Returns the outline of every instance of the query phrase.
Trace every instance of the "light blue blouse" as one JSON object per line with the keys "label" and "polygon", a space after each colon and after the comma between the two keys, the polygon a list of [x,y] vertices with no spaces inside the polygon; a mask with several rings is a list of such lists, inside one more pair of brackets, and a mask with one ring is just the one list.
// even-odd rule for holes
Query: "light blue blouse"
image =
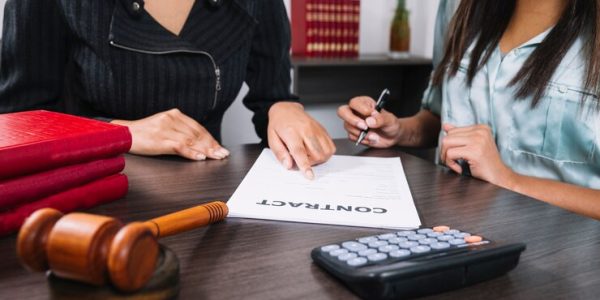
{"label": "light blue blouse", "polygon": [[[449,123],[458,126],[468,126],[478,124],[485,124],[491,127],[499,152],[504,163],[520,174],[562,181],[600,190],[600,113],[596,106],[598,99],[592,94],[584,89],[586,60],[582,53],[583,39],[578,39],[571,48],[559,66],[550,82],[546,92],[537,106],[531,108],[531,99],[515,99],[514,95],[518,86],[508,85],[527,59],[550,31],[550,29],[504,55],[497,48],[485,66],[475,76],[470,87],[467,83],[466,71],[470,61],[470,49],[461,61],[458,73],[453,77],[446,77],[440,86],[431,86],[425,91],[422,107],[441,117],[442,123]],[[449,17],[455,11],[445,2],[454,2],[441,0],[437,26],[447,29]],[[438,34],[444,30],[436,30],[436,48],[443,46],[444,37]],[[582,104],[581,100],[585,94],[590,98]]]}

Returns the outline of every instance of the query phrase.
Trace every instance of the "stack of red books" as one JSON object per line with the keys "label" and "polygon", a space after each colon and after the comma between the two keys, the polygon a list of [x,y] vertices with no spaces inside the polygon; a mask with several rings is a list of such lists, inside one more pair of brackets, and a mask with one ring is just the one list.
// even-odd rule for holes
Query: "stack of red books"
{"label": "stack of red books", "polygon": [[359,53],[360,5],[360,0],[292,0],[291,14],[292,32],[292,54],[296,56],[317,57],[329,57],[333,58],[346,57],[356,57]]}
{"label": "stack of red books", "polygon": [[85,118],[52,112],[40,110],[0,115],[0,237],[18,230],[26,218],[37,209],[51,207],[66,213],[76,210],[85,209],[121,198],[127,193],[128,185],[127,177],[121,173],[125,166],[123,154],[130,150],[132,139],[128,128]]}

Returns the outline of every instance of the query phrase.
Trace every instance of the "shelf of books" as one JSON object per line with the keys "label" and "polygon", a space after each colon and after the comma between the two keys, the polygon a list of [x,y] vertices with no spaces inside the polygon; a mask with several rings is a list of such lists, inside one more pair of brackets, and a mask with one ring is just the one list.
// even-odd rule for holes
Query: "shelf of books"
{"label": "shelf of books", "polygon": [[360,0],[292,0],[291,12],[292,32],[292,53],[294,56],[315,57],[328,57],[332,58],[349,57],[357,57],[359,53],[360,5]]}

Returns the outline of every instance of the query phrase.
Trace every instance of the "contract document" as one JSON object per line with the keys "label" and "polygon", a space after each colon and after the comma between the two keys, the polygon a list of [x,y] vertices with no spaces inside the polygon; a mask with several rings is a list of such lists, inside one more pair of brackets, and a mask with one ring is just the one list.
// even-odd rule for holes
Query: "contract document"
{"label": "contract document", "polygon": [[400,158],[383,158],[348,156],[334,156],[324,164],[313,167],[316,179],[308,180],[297,170],[287,170],[279,163],[274,155],[269,149],[265,149],[261,154],[227,203],[229,210],[229,217],[236,217],[327,224],[368,227],[401,229],[419,227],[421,223],[407,182]]}

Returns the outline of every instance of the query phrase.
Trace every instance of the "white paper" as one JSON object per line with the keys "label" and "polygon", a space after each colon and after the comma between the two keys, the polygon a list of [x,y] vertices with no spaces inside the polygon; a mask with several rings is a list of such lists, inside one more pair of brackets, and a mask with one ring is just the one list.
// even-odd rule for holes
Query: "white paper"
{"label": "white paper", "polygon": [[334,156],[327,162],[313,168],[315,180],[307,180],[298,170],[287,170],[277,161],[270,149],[265,149],[227,203],[229,208],[229,217],[237,217],[327,224],[384,228],[418,228],[421,223],[399,158],[384,158],[345,156]]}

